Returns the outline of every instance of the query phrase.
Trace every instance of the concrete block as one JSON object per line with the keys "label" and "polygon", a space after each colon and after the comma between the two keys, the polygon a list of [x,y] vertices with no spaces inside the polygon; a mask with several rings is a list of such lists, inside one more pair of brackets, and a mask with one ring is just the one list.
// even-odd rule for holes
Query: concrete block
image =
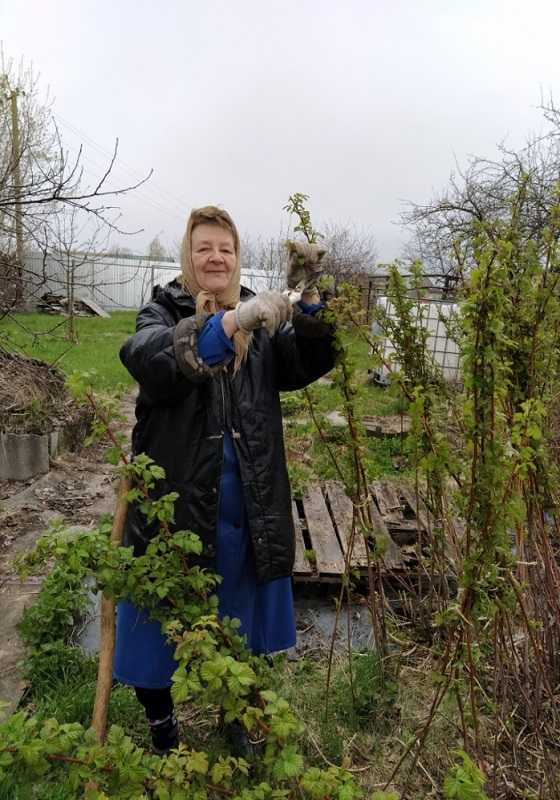
{"label": "concrete block", "polygon": [[49,471],[49,435],[0,433],[0,480],[24,480]]}
{"label": "concrete block", "polygon": [[54,429],[48,434],[49,446],[49,455],[50,459],[55,459],[59,452],[60,430],[58,429]]}

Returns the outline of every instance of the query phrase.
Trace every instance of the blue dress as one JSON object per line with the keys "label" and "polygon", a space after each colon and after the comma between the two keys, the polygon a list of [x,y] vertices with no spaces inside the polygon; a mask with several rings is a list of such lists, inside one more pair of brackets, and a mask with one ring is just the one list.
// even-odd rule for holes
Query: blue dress
{"label": "blue dress", "polygon": [[[223,579],[217,589],[220,615],[238,618],[241,622],[240,633],[246,637],[248,647],[256,654],[275,652],[291,647],[297,642],[291,577],[281,578],[261,585],[257,584],[252,545],[246,517],[239,467],[232,438],[229,432],[224,433],[224,457],[220,488],[220,500],[217,533],[217,572]],[[117,607],[117,631],[113,671],[114,677],[125,684],[155,689],[168,687],[178,663],[173,658],[173,649],[161,632],[159,623],[149,619],[147,612],[126,601],[120,601]],[[210,365],[221,362],[233,352],[232,342],[224,333],[221,322],[222,312],[211,317],[200,332],[198,340],[199,355]]]}

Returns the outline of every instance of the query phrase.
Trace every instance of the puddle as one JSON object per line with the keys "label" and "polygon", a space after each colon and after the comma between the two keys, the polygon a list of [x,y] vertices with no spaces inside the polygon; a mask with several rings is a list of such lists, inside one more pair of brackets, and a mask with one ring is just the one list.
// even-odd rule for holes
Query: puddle
{"label": "puddle", "polygon": [[[338,591],[326,586],[312,587],[301,587],[296,584],[294,602],[298,635],[296,646],[289,651],[289,659],[297,659],[305,656],[318,657],[329,650],[336,619],[335,600],[338,595]],[[373,636],[370,616],[365,605],[351,604],[349,615],[347,605],[343,603],[338,620],[335,647],[336,651],[346,651],[348,647],[348,627],[350,627],[351,646],[353,650],[362,651],[373,648]],[[87,652],[92,654],[98,652],[100,641],[100,595],[91,594],[91,613],[78,638],[79,645]]]}

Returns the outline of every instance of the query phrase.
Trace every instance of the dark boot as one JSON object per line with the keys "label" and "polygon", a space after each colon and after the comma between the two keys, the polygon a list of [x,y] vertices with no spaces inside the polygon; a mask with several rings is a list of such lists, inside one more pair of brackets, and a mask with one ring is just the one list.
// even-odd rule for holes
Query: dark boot
{"label": "dark boot", "polygon": [[149,720],[149,724],[152,742],[152,749],[158,755],[167,755],[171,749],[176,748],[179,743],[179,727],[177,719],[172,712],[168,717],[160,720]]}
{"label": "dark boot", "polygon": [[236,720],[229,723],[223,723],[222,730],[225,738],[229,745],[232,755],[236,757],[241,757],[250,762],[255,762],[257,753],[255,744],[251,740],[247,731],[241,722]]}

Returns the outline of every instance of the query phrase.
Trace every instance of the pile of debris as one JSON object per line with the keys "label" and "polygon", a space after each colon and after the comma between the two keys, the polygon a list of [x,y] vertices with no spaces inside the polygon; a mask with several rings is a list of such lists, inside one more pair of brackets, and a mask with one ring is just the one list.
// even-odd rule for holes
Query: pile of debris
{"label": "pile of debris", "polygon": [[0,480],[23,480],[48,471],[50,461],[60,449],[71,450],[78,449],[90,430],[93,415],[89,408],[77,405],[66,389],[64,375],[58,370],[41,361],[8,352],[0,347]]}
{"label": "pile of debris", "polygon": [[45,433],[57,425],[65,407],[71,400],[65,388],[65,379],[62,372],[39,360],[26,357],[0,349],[0,431],[23,433]]}
{"label": "pile of debris", "polygon": [[[50,292],[46,292],[41,296],[40,300],[37,304],[37,310],[50,314],[68,314],[70,301],[67,296]],[[83,295],[74,297],[73,303],[73,313],[77,316],[99,316],[107,318],[110,316],[103,308],[90,298]]]}

